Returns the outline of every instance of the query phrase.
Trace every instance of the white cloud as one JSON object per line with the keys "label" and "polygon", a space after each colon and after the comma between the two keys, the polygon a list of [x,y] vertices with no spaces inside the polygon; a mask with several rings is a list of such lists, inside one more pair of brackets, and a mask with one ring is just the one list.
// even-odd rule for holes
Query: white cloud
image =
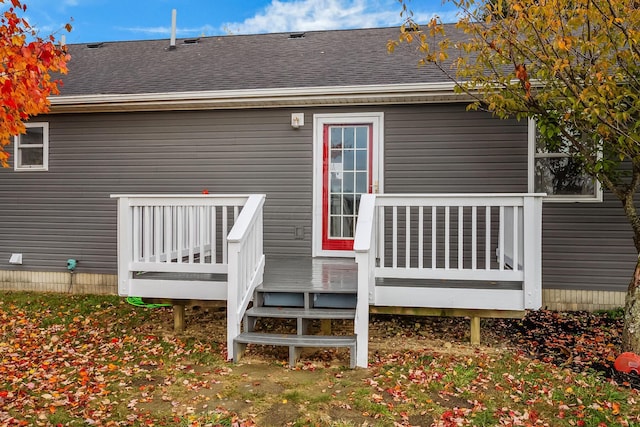
{"label": "white cloud", "polygon": [[[118,27],[117,30],[150,35],[158,35],[169,36],[171,33],[171,26],[156,26],[154,27]],[[189,36],[210,35],[219,32],[213,26],[207,25],[196,27],[176,28],[176,34],[179,36]]]}
{"label": "white cloud", "polygon": [[45,13],[41,13],[34,17],[31,15],[26,15],[23,17],[31,27],[41,37],[48,37],[49,34],[52,34],[57,37],[61,34],[66,34],[65,23],[58,22],[53,18],[49,15]]}
{"label": "white cloud", "polygon": [[442,22],[447,23],[453,23],[459,21],[459,11],[455,9],[451,9],[436,12],[420,11],[415,11],[413,18],[415,22],[422,23],[428,23],[432,19],[437,16]]}
{"label": "white cloud", "polygon": [[268,6],[254,16],[241,22],[226,22],[221,27],[221,31],[242,34],[322,30],[349,28],[363,28],[395,25],[401,23],[400,12],[400,6],[396,0],[381,0],[377,1],[355,0],[273,0]]}

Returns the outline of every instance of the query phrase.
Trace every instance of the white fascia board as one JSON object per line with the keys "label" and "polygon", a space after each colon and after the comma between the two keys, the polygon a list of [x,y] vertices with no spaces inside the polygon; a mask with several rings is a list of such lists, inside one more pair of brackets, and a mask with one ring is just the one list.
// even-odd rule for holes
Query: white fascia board
{"label": "white fascia board", "polygon": [[52,113],[83,112],[106,112],[218,109],[287,107],[349,105],[366,105],[404,103],[453,102],[467,102],[471,99],[463,94],[454,93],[455,83],[450,82],[428,83],[385,85],[318,87],[254,89],[242,90],[124,94],[109,94],[56,96],[50,97]]}

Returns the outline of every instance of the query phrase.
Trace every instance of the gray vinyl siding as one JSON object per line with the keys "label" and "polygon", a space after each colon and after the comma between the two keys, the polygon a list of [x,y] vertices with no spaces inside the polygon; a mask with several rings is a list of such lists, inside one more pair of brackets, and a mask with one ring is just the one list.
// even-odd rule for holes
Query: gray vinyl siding
{"label": "gray vinyl siding", "polygon": [[418,107],[404,107],[393,110],[385,115],[385,193],[460,193],[527,192],[527,167],[526,124],[513,121],[500,121],[483,112],[467,112],[463,103],[446,105]]}
{"label": "gray vinyl siding", "polygon": [[[206,188],[211,193],[266,193],[268,197],[265,209],[265,249],[268,253],[310,255],[312,174],[312,126],[295,131],[289,126],[291,110],[248,110],[241,111],[58,115],[38,119],[50,123],[50,166],[48,172],[19,172],[2,170],[0,192],[3,202],[0,211],[3,219],[1,226],[0,259],[8,259],[12,252],[24,253],[24,270],[60,270],[66,268],[66,258],[79,259],[78,271],[116,273],[116,200],[108,198],[111,194],[172,193],[199,193]],[[294,240],[294,226],[304,227],[306,240]]]}
{"label": "gray vinyl siding", "polygon": [[[0,169],[0,268],[13,269],[7,262],[11,253],[24,253],[24,270],[63,271],[68,258],[79,259],[78,272],[116,273],[116,203],[109,194],[146,193],[199,193],[206,187],[210,193],[267,193],[265,209],[265,253],[292,256],[311,255],[313,160],[313,113],[368,111],[385,113],[384,192],[410,193],[527,192],[527,123],[498,120],[483,112],[466,112],[464,104],[433,105],[286,109],[232,110],[216,111],[53,115],[36,119],[50,122],[50,159],[48,172],[18,172]],[[543,286],[550,288],[624,290],[635,259],[630,231],[618,202],[607,196],[605,203],[544,203],[543,229]],[[293,112],[305,112],[305,126],[295,131],[289,124]],[[304,229],[304,239],[296,240],[294,234],[296,227]]]}
{"label": "gray vinyl siding", "polygon": [[631,278],[637,257],[633,243],[631,227],[625,218],[621,204],[613,195],[605,191],[603,203],[544,203],[543,210],[543,283],[546,288],[625,291]]}

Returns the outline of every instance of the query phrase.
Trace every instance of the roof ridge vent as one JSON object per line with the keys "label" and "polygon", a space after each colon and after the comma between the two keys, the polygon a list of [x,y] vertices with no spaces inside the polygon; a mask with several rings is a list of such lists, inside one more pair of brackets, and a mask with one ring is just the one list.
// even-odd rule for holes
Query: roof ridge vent
{"label": "roof ridge vent", "polygon": [[288,37],[290,39],[300,39],[305,37],[305,33],[304,32],[301,32],[297,33],[290,33]]}
{"label": "roof ridge vent", "polygon": [[100,42],[96,43],[90,43],[85,46],[90,49],[96,49],[102,47],[104,44],[104,42]]}
{"label": "roof ridge vent", "polygon": [[183,44],[195,44],[199,43],[200,39],[201,38],[193,38],[189,39],[185,39],[183,40]]}
{"label": "roof ridge vent", "polygon": [[421,29],[419,25],[415,23],[410,23],[412,24],[405,24],[403,27],[404,31],[407,32],[416,32],[421,31]]}

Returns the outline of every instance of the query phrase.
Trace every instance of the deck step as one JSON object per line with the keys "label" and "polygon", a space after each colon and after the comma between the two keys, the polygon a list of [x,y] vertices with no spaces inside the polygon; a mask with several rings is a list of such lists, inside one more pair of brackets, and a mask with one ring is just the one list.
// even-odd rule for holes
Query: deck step
{"label": "deck step", "polygon": [[357,302],[357,295],[352,293],[346,294],[323,293],[319,294],[313,294],[313,306],[316,308],[349,309],[355,309]]}
{"label": "deck step", "polygon": [[255,292],[261,296],[262,305],[273,307],[293,307],[302,308],[309,306],[319,308],[326,308],[347,309],[356,307],[357,297],[356,293],[335,293],[321,292],[323,293],[304,291],[306,292],[283,292],[279,291],[273,292],[270,290],[258,290]]}
{"label": "deck step", "polygon": [[349,285],[321,287],[319,286],[310,286],[302,283],[297,286],[293,286],[290,284],[282,284],[282,285],[271,283],[266,286],[262,284],[255,289],[259,292],[280,293],[298,293],[303,292],[315,294],[329,293],[340,294],[338,293],[346,294],[357,293],[357,284]]}
{"label": "deck step", "polygon": [[322,319],[355,319],[355,309],[337,309],[315,308],[308,309],[302,308],[276,307],[264,307],[253,307],[246,311],[246,315],[250,317],[281,318]]}
{"label": "deck step", "polygon": [[301,308],[305,306],[305,297],[304,293],[286,292],[269,292],[258,290],[256,290],[256,294],[261,294],[263,303],[263,305],[267,306],[278,307],[297,307]]}
{"label": "deck step", "polygon": [[356,345],[356,336],[352,335],[336,336],[308,335],[274,334],[260,333],[241,333],[235,340],[240,343],[250,344],[271,345],[292,345],[302,347],[347,347]]}
{"label": "deck step", "polygon": [[234,344],[235,348],[234,355],[239,355],[243,353],[243,346],[247,344],[289,346],[289,364],[294,367],[299,355],[300,349],[306,347],[346,347],[350,349],[350,367],[355,368],[356,346],[356,336],[351,335],[347,336],[296,335],[256,333],[245,332],[234,338]]}

